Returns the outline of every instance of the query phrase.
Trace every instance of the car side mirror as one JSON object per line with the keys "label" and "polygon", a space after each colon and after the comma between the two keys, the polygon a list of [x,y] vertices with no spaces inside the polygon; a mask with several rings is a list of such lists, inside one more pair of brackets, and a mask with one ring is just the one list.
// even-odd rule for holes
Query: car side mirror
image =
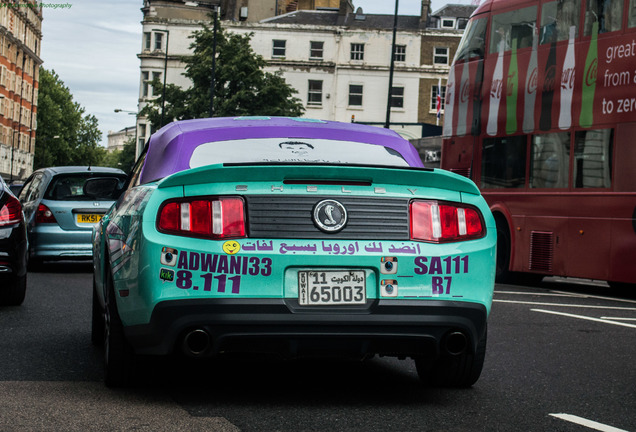
{"label": "car side mirror", "polygon": [[95,178],[91,178],[86,181],[83,188],[83,193],[94,198],[117,199],[121,194],[123,190],[119,187],[120,179],[113,177],[99,177]]}

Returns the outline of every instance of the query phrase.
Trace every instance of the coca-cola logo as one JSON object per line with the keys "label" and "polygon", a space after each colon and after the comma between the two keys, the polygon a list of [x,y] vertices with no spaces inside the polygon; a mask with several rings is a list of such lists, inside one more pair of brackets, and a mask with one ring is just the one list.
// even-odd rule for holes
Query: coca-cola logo
{"label": "coca-cola logo", "polygon": [[461,91],[460,96],[461,102],[465,102],[469,99],[470,91],[470,85],[468,80],[466,80],[463,85]]}
{"label": "coca-cola logo", "polygon": [[497,80],[493,80],[490,93],[492,98],[500,98],[503,84],[503,81],[500,79],[495,79]]}
{"label": "coca-cola logo", "polygon": [[596,60],[595,58],[586,71],[585,80],[585,82],[587,86],[591,86],[595,84],[597,76],[597,69],[598,65],[597,58]]}
{"label": "coca-cola logo", "polygon": [[564,89],[570,89],[574,87],[575,72],[575,68],[569,68],[564,70],[563,69],[561,80],[561,87]]}
{"label": "coca-cola logo", "polygon": [[545,79],[544,77],[543,91],[544,91],[548,92],[553,90],[555,86],[556,71],[556,67],[557,66],[553,65],[546,70]]}
{"label": "coca-cola logo", "polygon": [[538,86],[538,73],[537,68],[534,68],[531,72],[529,79],[527,81],[526,93],[531,94],[533,93],[537,90]]}

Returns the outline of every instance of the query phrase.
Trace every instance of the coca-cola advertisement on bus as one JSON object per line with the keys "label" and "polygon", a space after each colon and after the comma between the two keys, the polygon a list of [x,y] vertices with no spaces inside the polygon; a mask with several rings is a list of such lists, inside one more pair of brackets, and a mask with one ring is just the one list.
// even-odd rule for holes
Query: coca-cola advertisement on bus
{"label": "coca-cola advertisement on bus", "polygon": [[473,103],[469,103],[470,95],[479,84],[472,78],[478,76],[477,65],[482,65],[482,60],[456,63],[451,69],[449,83],[454,91],[446,94],[453,109],[445,114],[444,136],[472,134],[480,129],[474,127],[475,118],[480,116],[481,129],[487,136],[497,136],[597,127],[618,122],[633,121],[636,110],[636,34],[599,33],[599,22],[593,22],[585,29],[570,25],[560,40],[548,39],[546,32],[534,26],[523,33],[517,30],[518,37],[503,36],[495,46],[491,43],[483,63],[483,84],[480,89],[481,113],[474,113]]}

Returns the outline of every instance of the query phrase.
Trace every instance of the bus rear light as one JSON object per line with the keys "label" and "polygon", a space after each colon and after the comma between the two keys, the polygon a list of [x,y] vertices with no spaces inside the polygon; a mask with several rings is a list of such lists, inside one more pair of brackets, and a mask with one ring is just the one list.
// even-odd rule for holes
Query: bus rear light
{"label": "bus rear light", "polygon": [[479,211],[475,208],[434,201],[419,201],[415,200],[410,203],[410,225],[411,239],[416,240],[436,243],[468,240],[482,237],[485,234],[481,217]]}
{"label": "bus rear light", "polygon": [[19,201],[14,197],[8,194],[7,195],[8,199],[5,204],[0,207],[0,226],[8,225],[17,223],[22,220],[22,207]]}
{"label": "bus rear light", "polygon": [[215,239],[245,237],[244,204],[242,198],[224,197],[217,198],[198,198],[189,200],[171,201],[163,204],[159,212],[157,224],[159,231],[172,234],[210,238]]}
{"label": "bus rear light", "polygon": [[35,219],[35,224],[46,223],[57,223],[57,221],[51,210],[44,204],[40,204],[36,212]]}

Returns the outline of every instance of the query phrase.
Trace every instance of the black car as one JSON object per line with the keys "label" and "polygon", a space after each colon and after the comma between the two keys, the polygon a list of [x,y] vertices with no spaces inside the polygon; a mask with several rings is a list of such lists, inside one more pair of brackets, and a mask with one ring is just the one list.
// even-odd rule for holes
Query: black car
{"label": "black car", "polygon": [[21,305],[25,298],[27,274],[27,254],[28,246],[27,242],[26,225],[21,204],[3,180],[0,177],[0,306]]}

